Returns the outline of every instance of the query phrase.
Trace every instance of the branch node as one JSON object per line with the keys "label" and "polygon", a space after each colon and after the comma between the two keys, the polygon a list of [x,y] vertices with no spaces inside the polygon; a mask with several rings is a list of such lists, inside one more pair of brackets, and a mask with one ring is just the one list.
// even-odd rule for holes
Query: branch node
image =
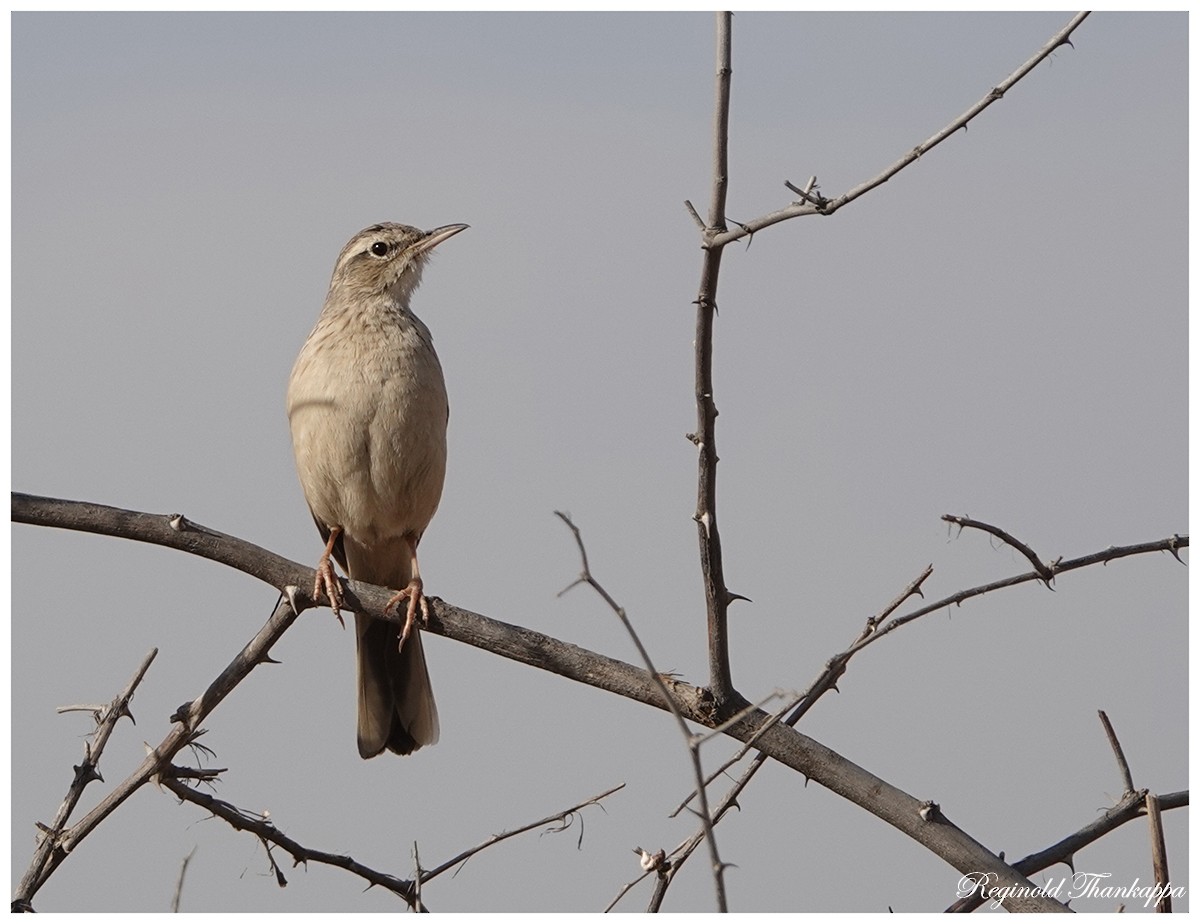
{"label": "branch node", "polygon": [[922,802],[918,810],[919,815],[923,821],[928,822],[937,820],[941,817],[940,806],[935,802],[931,800],[927,800]]}

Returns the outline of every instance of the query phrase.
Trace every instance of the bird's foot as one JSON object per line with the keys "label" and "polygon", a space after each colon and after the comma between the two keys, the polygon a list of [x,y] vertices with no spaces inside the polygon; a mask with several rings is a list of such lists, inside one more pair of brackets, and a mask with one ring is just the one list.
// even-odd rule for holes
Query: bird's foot
{"label": "bird's foot", "polygon": [[399,591],[390,599],[385,607],[385,612],[389,611],[401,601],[407,598],[408,602],[405,621],[401,634],[398,647],[401,651],[415,627],[417,622],[417,613],[419,608],[423,624],[429,619],[429,607],[427,599],[423,592],[423,582],[417,577],[412,579],[407,587]]}
{"label": "bird's foot", "polygon": [[345,624],[340,611],[343,599],[340,581],[333,567],[328,554],[322,556],[317,566],[313,590],[314,599],[319,600],[323,594],[327,597],[334,614],[344,629]]}

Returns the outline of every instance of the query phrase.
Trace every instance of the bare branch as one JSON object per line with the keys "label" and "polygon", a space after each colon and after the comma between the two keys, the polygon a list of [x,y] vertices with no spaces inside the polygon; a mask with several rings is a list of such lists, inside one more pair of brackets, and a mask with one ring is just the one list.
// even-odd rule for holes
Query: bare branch
{"label": "bare branch", "polygon": [[196,851],[197,847],[193,846],[192,850],[182,860],[174,894],[171,909],[172,913],[179,913],[181,906],[182,894],[183,886],[189,864]]}
{"label": "bare branch", "polygon": [[1125,789],[1124,793],[1130,793],[1134,791],[1134,785],[1129,765],[1109,719],[1104,710],[1099,710],[1098,714],[1109,742],[1113,750]]}
{"label": "bare branch", "polygon": [[1048,566],[1042,562],[1035,552],[1025,544],[1000,528],[968,517],[962,517],[947,514],[942,516],[942,520],[959,526],[961,528],[973,528],[990,533],[1016,549],[1027,558],[1049,588],[1053,581],[1057,561]]}
{"label": "bare branch", "polygon": [[[919,818],[920,802],[814,740],[777,721],[759,735],[756,746],[762,752],[864,808],[922,844],[961,872],[996,870],[1001,885],[1030,886],[981,845],[943,818],[933,825]],[[163,517],[106,507],[12,493],[13,521],[103,533],[175,547],[226,563],[285,590],[292,590],[299,609],[313,605],[303,588],[312,586],[313,570],[235,538],[197,527],[183,533],[172,530]],[[426,630],[648,705],[670,709],[658,685],[647,671],[522,627],[509,625],[431,598],[431,616]],[[711,728],[725,719],[716,712],[707,691],[673,679],[670,698],[688,720]],[[396,622],[403,617],[385,610],[392,591],[358,582],[347,583],[346,608]],[[1188,545],[1187,536],[1113,549],[1059,564],[1058,573],[1145,552],[1175,550]],[[922,614],[1002,586],[1040,579],[1036,572],[961,593],[887,623],[863,644]],[[240,659],[250,661],[262,654],[294,618],[286,596],[276,614]],[[772,717],[757,713],[730,726],[728,735],[743,742],[753,738]],[[173,752],[193,738],[181,723],[156,752]],[[1013,909],[1042,907],[1035,899],[1021,899],[1008,903]],[[162,761],[152,755],[136,774],[151,774]],[[201,702],[207,706],[213,701],[207,693]],[[238,559],[243,551],[249,562]]]}
{"label": "bare branch", "polygon": [[700,742],[687,726],[682,712],[663,676],[658,672],[625,611],[598,582],[590,572],[585,548],[580,531],[567,514],[556,510],[556,515],[566,524],[573,534],[580,553],[583,570],[577,583],[585,583],[598,593],[617,616],[632,639],[650,674],[659,687],[663,697],[681,732],[690,757],[699,792],[701,805],[700,814],[702,825],[709,847],[719,912],[727,912],[723,874],[724,869],[712,831],[713,824],[703,786],[703,773],[699,752]]}
{"label": "bare branch", "polygon": [[[265,661],[270,648],[297,617],[286,597],[282,597],[264,626],[199,698],[182,706],[172,718],[175,726],[158,746],[150,751],[138,768],[117,786],[90,812],[76,824],[49,838],[49,852],[45,860],[36,870],[32,868],[14,898],[14,904],[31,902],[33,896],[65,858],[110,814],[145,783],[157,780],[179,750],[195,741],[203,733],[198,724],[259,664]],[[53,502],[60,511],[67,509],[62,502]],[[271,554],[258,549],[265,557]],[[89,516],[95,511],[87,510],[85,514]],[[244,546],[250,544],[234,540]]]}
{"label": "bare branch", "polygon": [[129,703],[158,652],[156,647],[146,655],[122,691],[96,715],[97,726],[92,743],[85,742],[84,760],[74,768],[74,777],[66,795],[50,825],[40,826],[41,836],[30,865],[16,889],[12,903],[14,910],[31,910],[32,897],[61,861],[62,847],[65,826],[88,783],[102,779],[98,769],[98,763],[117,723],[122,716],[132,718],[129,708]]}
{"label": "bare branch", "polygon": [[707,227],[704,232],[704,251],[697,305],[695,348],[695,398],[697,410],[697,429],[691,438],[698,451],[697,507],[693,518],[697,524],[701,567],[706,602],[709,661],[709,683],[718,711],[732,712],[746,704],[735,692],[730,671],[727,614],[730,595],[724,579],[722,551],[716,511],[716,477],[717,455],[715,423],[718,412],[715,404],[712,369],[713,325],[717,309],[716,295],[723,247],[710,245],[711,240],[725,232],[728,171],[728,129],[731,73],[731,12],[718,12],[717,17],[717,49],[713,152],[713,183]]}
{"label": "bare branch", "polygon": [[1172,909],[1172,899],[1169,891],[1170,883],[1165,841],[1159,799],[1155,794],[1148,793],[1145,798],[1145,807],[1149,822],[1152,861],[1157,888],[1160,894],[1155,904],[1155,912],[1170,913]]}
{"label": "bare branch", "polygon": [[[969,599],[1000,589],[1043,579],[1039,572],[1033,571],[981,585],[957,592],[890,621],[876,632],[853,647],[851,654],[873,643],[886,634],[923,616],[953,605],[957,606]],[[1162,540],[1110,548],[1074,559],[1057,561],[1054,568],[1056,577],[1070,571],[1131,556],[1157,551],[1170,552],[1178,558],[1177,549],[1189,547],[1189,536],[1175,536]]]}
{"label": "bare branch", "polygon": [[[1074,871],[1074,855],[1080,850],[1126,823],[1146,813],[1145,792],[1127,792],[1117,804],[1105,812],[1103,816],[1053,845],[1035,854],[1030,855],[1012,864],[1014,869],[1027,876],[1031,876],[1059,862],[1065,863]],[[1189,792],[1181,791],[1158,796],[1158,802],[1162,810],[1181,808],[1189,805]],[[947,912],[969,912],[981,906],[985,900],[976,894],[959,900],[947,908]]]}
{"label": "bare branch", "polygon": [[[294,865],[316,862],[343,869],[363,879],[370,884],[382,886],[400,897],[413,909],[424,910],[419,888],[447,870],[458,866],[470,857],[495,844],[524,832],[558,822],[564,829],[570,825],[573,816],[587,806],[594,804],[625,787],[623,783],[550,816],[492,837],[479,845],[463,852],[428,872],[420,869],[419,858],[414,845],[414,854],[417,858],[417,878],[411,881],[372,869],[349,857],[309,848],[279,831],[268,816],[245,811],[229,803],[198,791],[182,781],[193,774],[186,768],[173,766],[162,784],[183,800],[203,807],[238,830],[249,832],[259,838],[269,850],[269,844],[281,848],[293,857]],[[282,871],[277,871],[277,877],[282,877]]]}
{"label": "bare branch", "polygon": [[[551,830],[556,833],[569,827],[574,816],[589,805],[599,805],[604,798],[624,788],[626,784],[622,783],[599,794],[561,811],[517,828],[492,836],[486,840],[446,861],[430,871],[420,871],[420,882],[426,883],[450,869],[458,866],[476,854],[499,842],[537,828],[557,823],[560,827]],[[581,845],[583,836],[581,830],[579,840]]]}
{"label": "bare branch", "polygon": [[708,223],[710,229],[724,228],[728,181],[728,133],[732,68],[731,43],[732,12],[725,11],[716,13],[716,73],[713,142],[713,184]]}
{"label": "bare branch", "polygon": [[[781,713],[796,707],[782,722],[793,728],[823,694],[834,688],[853,655],[869,643],[897,626],[913,621],[917,616],[940,609],[947,604],[945,599],[885,626],[887,631],[879,632],[879,626],[912,595],[924,596],[920,587],[933,572],[931,564],[876,616],[870,617],[856,641],[845,651],[831,658],[822,672],[804,693],[761,726],[759,734],[780,719]],[[1146,551],[1169,551],[1178,559],[1177,548],[1188,546],[1188,538],[1176,535],[1159,542],[1121,548],[1112,548],[1101,554],[1106,561]],[[766,760],[765,755],[760,752],[719,803],[714,813],[714,824],[718,823]],[[684,864],[699,842],[696,836],[685,841],[670,854],[674,864],[672,873]],[[705,786],[744,757],[757,739],[757,734],[706,779]],[[1126,791],[1132,791],[1133,785],[1114,735],[1109,735],[1127,777]],[[1080,562],[1097,563],[1097,555],[1092,555],[1066,563],[1060,570],[1073,570]],[[694,790],[673,813],[672,818],[697,794]],[[964,599],[977,595],[974,588],[955,595]],[[1023,580],[1033,580],[1041,575],[1024,575]],[[1102,711],[1101,716],[1108,729],[1107,718]],[[988,589],[994,589],[994,585],[983,585]],[[1028,875],[1029,870],[1019,869]]]}
{"label": "bare branch", "polygon": [[[259,838],[267,848],[270,861],[274,864],[269,852],[270,844],[280,848],[293,857],[293,866],[315,862],[343,869],[363,879],[372,885],[378,885],[394,893],[411,907],[415,907],[416,897],[412,882],[370,868],[346,856],[308,848],[282,832],[274,825],[269,816],[245,811],[232,804],[196,790],[182,781],[175,772],[184,768],[166,767],[160,783],[182,800],[200,806],[238,830],[249,832]],[[277,879],[283,872],[277,871]]]}
{"label": "bare branch", "polygon": [[1070,36],[1089,14],[1085,11],[1077,14],[1029,59],[967,110],[931,136],[918,144],[875,176],[857,185],[841,196],[830,200],[820,199],[817,203],[801,200],[777,211],[758,217],[733,230],[724,230],[708,239],[706,247],[718,248],[767,227],[792,218],[809,215],[830,215],[884,183],[961,129],[992,104],[1003,98],[1008,91],[1053,52],[1064,44],[1070,45]]}

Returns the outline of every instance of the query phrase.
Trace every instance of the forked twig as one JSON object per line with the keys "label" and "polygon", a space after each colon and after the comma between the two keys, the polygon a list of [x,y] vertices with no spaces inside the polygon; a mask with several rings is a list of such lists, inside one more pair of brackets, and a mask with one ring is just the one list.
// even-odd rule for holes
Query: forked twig
{"label": "forked twig", "polygon": [[[421,871],[421,882],[426,883],[450,869],[458,866],[474,855],[497,843],[533,829],[557,823],[560,827],[548,829],[553,833],[558,833],[567,829],[581,810],[589,805],[600,805],[601,800],[625,787],[624,782],[599,794],[561,811],[538,820],[490,837],[476,846],[464,851],[429,871]],[[578,846],[582,844],[583,831],[581,823]]]}
{"label": "forked twig", "polygon": [[12,903],[13,910],[32,910],[33,896],[65,856],[66,851],[63,846],[67,823],[88,783],[102,779],[98,769],[99,760],[119,719],[125,717],[133,718],[128,705],[159,650],[155,647],[145,656],[124,688],[106,707],[102,707],[96,716],[97,725],[92,743],[85,742],[84,760],[74,768],[74,777],[53,821],[48,825],[39,825],[41,836],[29,866],[16,889]]}
{"label": "forked twig", "polygon": [[698,812],[709,848],[719,911],[727,911],[724,884],[724,865],[721,861],[713,833],[713,824],[703,787],[704,777],[699,754],[699,739],[688,727],[673,694],[654,665],[625,611],[592,575],[580,531],[568,515],[556,510],[555,515],[559,517],[572,532],[581,557],[582,569],[580,577],[565,589],[559,595],[580,584],[587,584],[599,595],[617,616],[632,639],[647,670],[658,687],[670,711],[677,723],[687,746],[700,796],[701,808]]}

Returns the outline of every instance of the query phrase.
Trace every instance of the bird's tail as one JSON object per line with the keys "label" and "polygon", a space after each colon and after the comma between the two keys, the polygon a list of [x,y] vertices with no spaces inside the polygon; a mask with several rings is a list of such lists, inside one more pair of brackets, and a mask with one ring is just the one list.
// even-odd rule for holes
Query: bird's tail
{"label": "bird's tail", "polygon": [[402,626],[398,623],[355,614],[357,639],[358,681],[358,750],[363,759],[374,757],[386,749],[405,756],[423,746],[436,743],[439,735],[438,716],[424,655],[420,631],[414,627],[402,650],[398,647]]}

